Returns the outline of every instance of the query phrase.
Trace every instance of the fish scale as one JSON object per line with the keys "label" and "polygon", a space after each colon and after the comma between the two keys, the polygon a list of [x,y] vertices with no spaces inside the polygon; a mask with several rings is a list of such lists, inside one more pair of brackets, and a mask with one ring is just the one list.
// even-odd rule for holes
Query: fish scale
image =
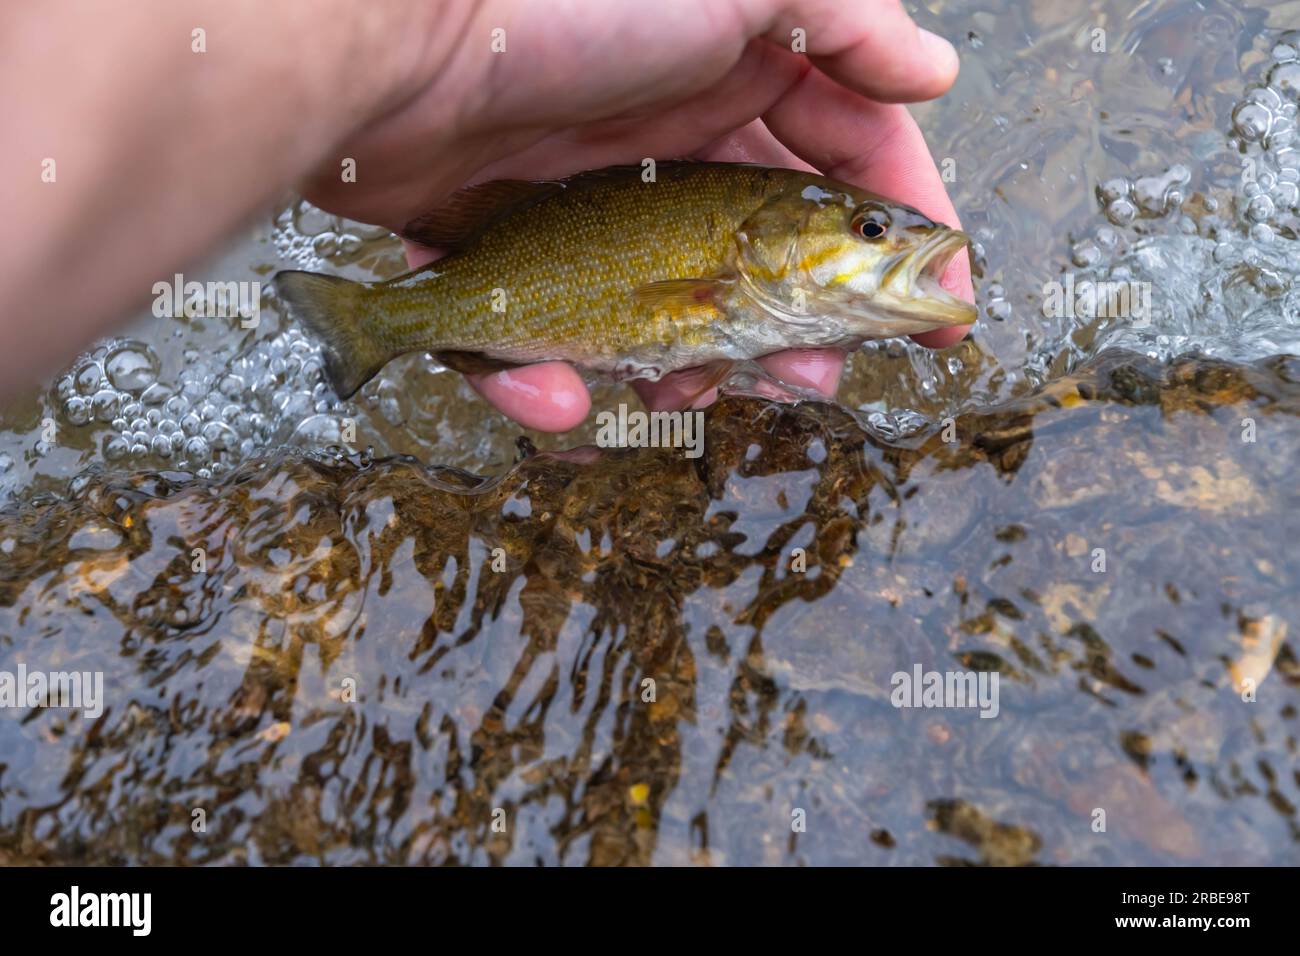
{"label": "fish scale", "polygon": [[[747,168],[743,177],[702,164],[661,170],[656,182],[643,183],[639,174],[601,179],[576,196],[569,189],[486,235],[471,255],[457,256],[437,268],[440,315],[431,338],[445,338],[444,329],[455,328],[457,345],[469,351],[492,347],[519,348],[525,356],[541,337],[552,343],[592,342],[599,348],[616,348],[659,340],[670,330],[651,320],[651,310],[629,302],[628,290],[660,280],[715,276],[722,271],[735,244],[730,235],[764,199],[754,185],[766,171]],[[675,325],[688,327],[717,317],[717,308],[703,306],[670,311]],[[504,290],[505,313],[491,311],[493,290]],[[419,308],[418,298],[407,307]]]}

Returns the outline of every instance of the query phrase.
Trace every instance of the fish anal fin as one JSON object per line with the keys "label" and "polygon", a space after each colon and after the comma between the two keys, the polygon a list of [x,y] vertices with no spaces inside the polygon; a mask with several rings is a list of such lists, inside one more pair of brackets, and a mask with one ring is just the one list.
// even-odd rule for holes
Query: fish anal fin
{"label": "fish anal fin", "polygon": [[553,181],[497,180],[466,187],[454,193],[442,204],[407,223],[401,230],[402,236],[420,244],[454,250],[462,249],[494,223],[515,212],[535,204],[560,192],[565,188],[563,183]]}
{"label": "fish anal fin", "polygon": [[[694,408],[708,393],[721,385],[731,373],[736,363],[730,360],[716,360],[707,364],[683,371],[683,377],[677,384],[684,396],[689,394],[689,400],[685,402],[685,407]],[[684,373],[693,373],[689,377]]]}
{"label": "fish anal fin", "polygon": [[727,379],[736,364],[733,360],[719,359],[710,362],[667,373],[655,382],[643,382],[634,380],[633,384],[651,411],[660,411],[672,409],[690,409],[702,404],[702,400],[715,398],[709,394]]}
{"label": "fish anal fin", "polygon": [[432,353],[436,360],[449,369],[465,374],[487,374],[517,367],[521,364],[505,360],[493,358],[481,352],[456,350],[444,350]]}

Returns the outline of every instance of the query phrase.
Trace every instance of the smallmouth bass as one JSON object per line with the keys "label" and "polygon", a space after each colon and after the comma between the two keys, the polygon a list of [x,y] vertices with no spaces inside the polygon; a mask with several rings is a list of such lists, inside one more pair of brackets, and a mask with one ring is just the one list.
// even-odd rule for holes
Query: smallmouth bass
{"label": "smallmouth bass", "polygon": [[938,280],[953,257],[969,245],[966,234],[937,223],[910,207],[816,174],[752,165],[675,161],[658,163],[654,181],[644,182],[642,166],[613,167],[546,182],[494,181],[460,190],[439,209],[406,225],[404,236],[450,250],[448,256],[387,282],[367,284],[299,270],[277,273],[274,287],[292,315],[322,342],[326,373],[341,399],[353,394],[393,358],[410,351],[431,351],[444,365],[465,372],[480,372],[547,360],[562,360],[621,379],[654,379],[683,368],[714,364],[723,373],[732,363],[795,347],[857,348],[863,341],[974,323],[976,307],[942,290]]}

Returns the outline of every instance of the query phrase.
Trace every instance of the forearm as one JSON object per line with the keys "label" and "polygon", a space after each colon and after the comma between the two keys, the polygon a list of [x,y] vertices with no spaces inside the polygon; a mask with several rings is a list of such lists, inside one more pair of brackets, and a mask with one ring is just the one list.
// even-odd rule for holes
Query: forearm
{"label": "forearm", "polygon": [[0,230],[0,394],[7,394],[47,372],[151,296],[151,286],[194,262],[215,242],[249,219],[370,118],[399,104],[429,53],[429,40],[419,34],[438,5],[432,2],[329,0],[187,2],[136,0],[127,3],[77,2],[9,5],[0,16],[0,90],[4,91],[5,148],[0,153],[0,187],[6,195]]}

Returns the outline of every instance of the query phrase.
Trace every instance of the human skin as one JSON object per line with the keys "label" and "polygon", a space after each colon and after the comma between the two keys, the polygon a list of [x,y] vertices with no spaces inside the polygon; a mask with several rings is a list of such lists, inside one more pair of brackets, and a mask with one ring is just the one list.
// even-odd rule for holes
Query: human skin
{"label": "human skin", "polygon": [[[0,77],[11,140],[0,154],[0,185],[7,214],[0,223],[0,398],[37,379],[147,300],[154,283],[186,268],[297,182],[319,206],[397,230],[465,184],[500,178],[544,179],[647,157],[695,156],[810,168],[908,203],[938,220],[959,225],[923,138],[901,102],[933,98],[952,85],[957,57],[947,42],[917,29],[896,0],[611,0],[565,3],[558,0],[373,0],[280,0],[272,4],[241,0],[151,0],[110,6],[90,0],[58,0],[0,10]],[[586,418],[591,400],[574,368],[552,361],[470,380],[501,411],[529,427],[562,432]],[[763,358],[773,375],[832,394],[845,359],[839,352],[803,350]],[[636,387],[652,408],[674,407],[695,393],[679,375]],[[943,277],[948,290],[972,299],[964,256]],[[915,337],[927,346],[950,346],[965,330],[945,329]],[[58,160],[57,182],[40,180],[45,158]],[[192,50],[192,30],[205,30],[206,53]],[[437,252],[408,246],[412,263],[426,261]],[[789,48],[796,28],[806,37],[806,54]],[[492,52],[493,30],[504,30],[505,52]],[[340,175],[344,159],[355,162],[355,182]]]}

